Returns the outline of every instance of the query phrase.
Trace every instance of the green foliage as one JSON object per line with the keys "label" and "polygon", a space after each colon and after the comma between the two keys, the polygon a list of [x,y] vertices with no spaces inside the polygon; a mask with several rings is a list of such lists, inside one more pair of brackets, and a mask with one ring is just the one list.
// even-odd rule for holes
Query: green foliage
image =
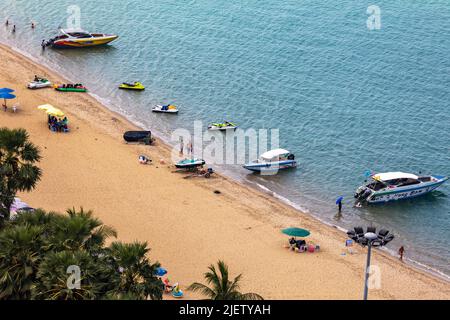
{"label": "green foliage", "polygon": [[0,225],[9,219],[11,205],[13,204],[15,195],[19,192],[27,191],[28,192],[34,189],[42,174],[41,169],[34,165],[41,160],[39,149],[28,140],[29,136],[25,129],[16,129],[0,128]]}
{"label": "green foliage", "polygon": [[[146,243],[125,244],[115,241],[107,248],[104,242],[110,237],[116,237],[115,230],[102,224],[90,211],[86,212],[81,208],[80,212],[73,209],[67,211],[67,216],[41,210],[19,213],[15,219],[8,221],[0,231],[0,299],[39,299],[62,300],[111,299],[162,299],[163,283],[154,275],[159,263],[152,264],[147,257],[149,250]],[[81,272],[79,282],[73,281],[67,268],[77,265]],[[78,282],[79,286],[68,286]]]}
{"label": "green foliage", "polygon": [[227,265],[222,261],[219,260],[217,264],[220,273],[218,273],[215,266],[211,265],[208,267],[209,271],[203,275],[209,286],[197,282],[190,285],[187,289],[195,292],[199,292],[211,300],[264,300],[261,296],[255,293],[241,293],[239,283],[241,280],[242,275],[239,275],[232,280],[229,279],[229,274]]}

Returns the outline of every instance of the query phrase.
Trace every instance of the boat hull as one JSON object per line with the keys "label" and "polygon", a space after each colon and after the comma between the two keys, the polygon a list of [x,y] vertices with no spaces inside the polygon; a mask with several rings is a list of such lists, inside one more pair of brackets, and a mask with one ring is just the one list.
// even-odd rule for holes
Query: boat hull
{"label": "boat hull", "polygon": [[415,186],[401,188],[397,188],[391,191],[385,191],[373,192],[366,200],[367,203],[372,204],[378,204],[390,202],[415,198],[429,193],[433,191],[442,185],[448,178],[442,178],[435,182],[425,183],[420,186]]}
{"label": "boat hull", "polygon": [[99,46],[105,45],[117,39],[119,37],[114,35],[113,36],[109,36],[91,39],[92,38],[82,39],[69,39],[57,40],[52,43],[52,47],[58,49],[81,48],[83,48]]}
{"label": "boat hull", "polygon": [[248,164],[244,165],[244,168],[253,172],[263,173],[268,172],[276,172],[282,170],[289,169],[297,167],[297,162],[294,160],[285,160],[287,161],[283,161],[267,163]]}

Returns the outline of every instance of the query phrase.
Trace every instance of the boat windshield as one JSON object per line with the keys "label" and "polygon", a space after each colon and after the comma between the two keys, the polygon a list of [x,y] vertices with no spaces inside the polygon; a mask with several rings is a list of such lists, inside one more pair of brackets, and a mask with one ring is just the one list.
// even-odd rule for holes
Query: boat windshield
{"label": "boat windshield", "polygon": [[77,38],[92,38],[92,35],[88,34],[89,33],[77,32],[72,32],[74,33],[69,33],[70,36]]}
{"label": "boat windshield", "polygon": [[383,183],[379,181],[375,181],[367,185],[367,189],[368,188],[372,190],[377,191],[382,189],[386,187],[387,186]]}
{"label": "boat windshield", "polygon": [[400,179],[395,179],[386,181],[384,182],[390,186],[393,186],[400,187],[418,184],[422,183],[419,180],[410,178],[402,178]]}

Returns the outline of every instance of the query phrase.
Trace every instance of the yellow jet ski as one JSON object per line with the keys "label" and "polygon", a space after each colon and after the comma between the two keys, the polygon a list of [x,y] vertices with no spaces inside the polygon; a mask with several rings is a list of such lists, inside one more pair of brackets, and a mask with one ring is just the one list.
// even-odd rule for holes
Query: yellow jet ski
{"label": "yellow jet ski", "polygon": [[119,89],[134,90],[145,90],[145,87],[141,84],[143,83],[137,82],[133,82],[135,83],[122,83],[119,87]]}

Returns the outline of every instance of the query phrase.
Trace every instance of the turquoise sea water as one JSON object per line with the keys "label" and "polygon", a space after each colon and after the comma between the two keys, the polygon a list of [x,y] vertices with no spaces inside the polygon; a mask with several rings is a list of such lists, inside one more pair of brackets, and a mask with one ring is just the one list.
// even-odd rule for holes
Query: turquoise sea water
{"label": "turquoise sea water", "polygon": [[[403,244],[409,257],[450,275],[450,182],[428,196],[411,201],[365,208],[353,208],[352,194],[363,183],[365,171],[402,171],[450,175],[450,4],[447,0],[399,1],[369,1],[353,0],[331,1],[268,0],[240,1],[198,0],[188,1],[94,1],[0,0],[0,21],[8,19],[18,27],[15,35],[1,23],[0,40],[18,48],[76,81],[86,85],[112,109],[167,137],[174,128],[190,126],[195,119],[210,122],[225,119],[235,121],[242,128],[280,128],[281,145],[295,153],[300,163],[299,169],[271,177],[252,176],[236,165],[222,169],[242,181],[262,186],[326,221],[345,227],[371,224],[392,230],[397,237],[389,246],[394,251]],[[65,25],[67,6],[80,5],[82,27],[90,31],[116,33],[121,37],[110,46],[80,51],[41,51],[40,42],[54,35],[59,25]],[[182,111],[176,118],[151,114],[151,107],[160,102],[175,102]],[[374,4],[381,8],[381,30],[369,30],[366,25],[368,6]],[[147,89],[142,93],[121,92],[115,88],[121,81],[143,81]],[[335,198],[340,195],[345,196],[343,217],[336,217]],[[37,24],[35,31],[30,28],[31,20]]]}

